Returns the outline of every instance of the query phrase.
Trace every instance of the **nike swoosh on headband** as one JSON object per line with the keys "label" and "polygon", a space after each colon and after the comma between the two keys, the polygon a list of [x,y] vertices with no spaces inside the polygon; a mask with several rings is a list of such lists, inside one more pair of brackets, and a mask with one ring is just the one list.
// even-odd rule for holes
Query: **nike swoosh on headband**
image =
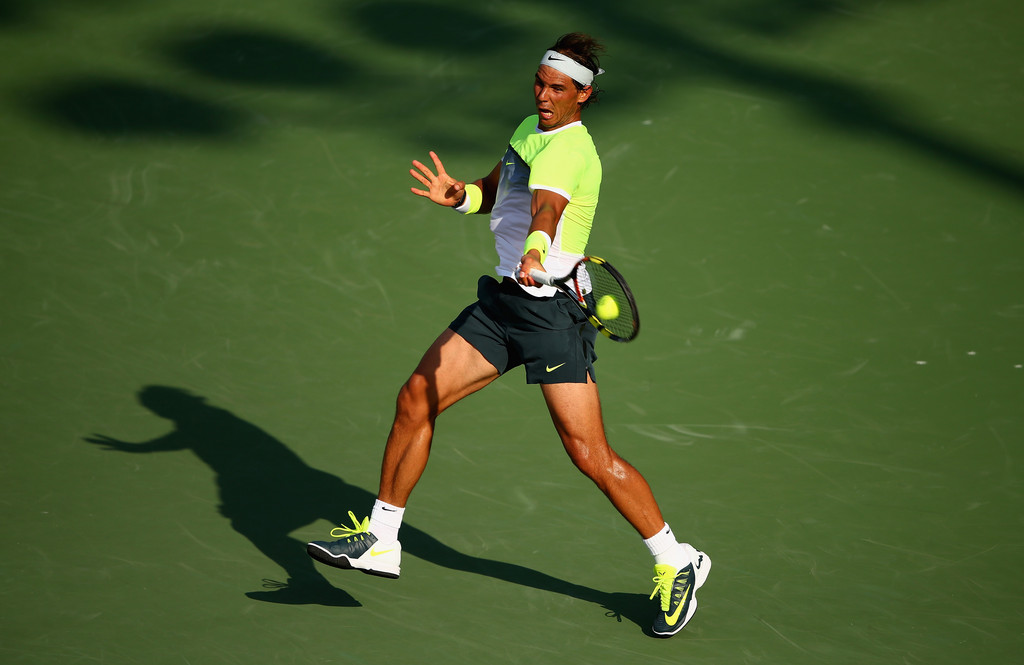
{"label": "nike swoosh on headband", "polygon": [[[588,68],[567,57],[553,50],[547,50],[542,58],[541,65],[548,66],[568,76],[577,82],[584,86],[592,85],[595,73]],[[604,69],[599,69],[596,75],[604,74]]]}

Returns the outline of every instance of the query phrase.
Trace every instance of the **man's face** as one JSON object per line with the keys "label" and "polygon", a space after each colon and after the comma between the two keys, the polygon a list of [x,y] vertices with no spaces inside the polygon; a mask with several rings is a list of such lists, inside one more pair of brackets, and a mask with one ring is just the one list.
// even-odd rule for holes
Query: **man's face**
{"label": "man's face", "polygon": [[592,89],[588,87],[578,91],[571,77],[543,64],[536,73],[534,87],[535,101],[539,116],[539,125],[542,130],[549,131],[579,120],[581,116],[580,104],[589,97]]}

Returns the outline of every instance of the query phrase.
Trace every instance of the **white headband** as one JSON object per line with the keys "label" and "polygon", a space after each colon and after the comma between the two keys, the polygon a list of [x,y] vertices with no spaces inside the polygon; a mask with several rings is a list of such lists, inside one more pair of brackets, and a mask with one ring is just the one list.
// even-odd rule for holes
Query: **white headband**
{"label": "white headband", "polygon": [[[569,57],[556,51],[550,50],[545,52],[540,64],[550,67],[568,76],[577,82],[584,86],[591,86],[595,74],[590,69],[578,63]],[[604,70],[599,68],[598,75],[603,74]]]}

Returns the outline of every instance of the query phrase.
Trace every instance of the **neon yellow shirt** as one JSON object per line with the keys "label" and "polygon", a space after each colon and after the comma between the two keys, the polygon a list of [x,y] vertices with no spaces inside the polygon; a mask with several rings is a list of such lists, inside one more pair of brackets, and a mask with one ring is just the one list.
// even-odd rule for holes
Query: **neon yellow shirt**
{"label": "neon yellow shirt", "polygon": [[[576,122],[548,132],[538,131],[538,116],[533,115],[523,121],[512,136],[504,158],[490,224],[499,258],[498,276],[514,276],[532,220],[531,209],[532,191],[539,189],[550,190],[566,198],[568,203],[560,219],[544,265],[547,271],[558,276],[567,273],[578,260],[584,256],[597,206],[602,175],[601,163],[590,134],[581,122]],[[532,295],[554,295],[553,287],[524,288]]]}

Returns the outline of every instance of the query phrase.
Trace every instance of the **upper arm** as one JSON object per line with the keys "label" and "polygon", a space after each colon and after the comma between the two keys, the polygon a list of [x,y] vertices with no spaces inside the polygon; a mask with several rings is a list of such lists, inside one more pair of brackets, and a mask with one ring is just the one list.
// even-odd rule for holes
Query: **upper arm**
{"label": "upper arm", "polygon": [[531,214],[534,222],[531,230],[543,230],[554,239],[556,227],[566,207],[579,188],[579,184],[586,165],[580,154],[574,149],[550,149],[544,151],[536,158],[531,166],[530,185],[532,191],[531,204]]}

